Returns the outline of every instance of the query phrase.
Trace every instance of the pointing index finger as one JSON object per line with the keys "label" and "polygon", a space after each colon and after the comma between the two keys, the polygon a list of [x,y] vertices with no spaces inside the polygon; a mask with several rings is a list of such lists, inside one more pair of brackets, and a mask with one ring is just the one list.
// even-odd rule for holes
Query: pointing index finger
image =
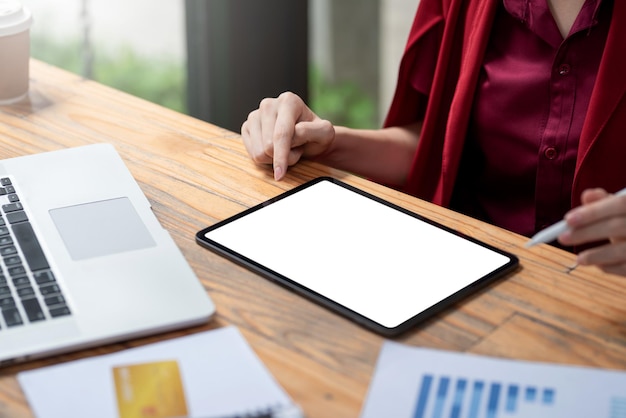
{"label": "pointing index finger", "polygon": [[285,116],[280,114],[276,121],[273,140],[274,144],[273,164],[275,180],[281,180],[286,172],[288,164],[288,157],[291,147],[295,130],[295,122],[291,122],[290,119],[285,120]]}
{"label": "pointing index finger", "polygon": [[301,119],[304,108],[301,102],[290,100],[288,98],[282,102],[278,110],[274,131],[273,141],[274,145],[273,162],[275,180],[281,180],[287,171],[289,154],[293,145],[296,123]]}

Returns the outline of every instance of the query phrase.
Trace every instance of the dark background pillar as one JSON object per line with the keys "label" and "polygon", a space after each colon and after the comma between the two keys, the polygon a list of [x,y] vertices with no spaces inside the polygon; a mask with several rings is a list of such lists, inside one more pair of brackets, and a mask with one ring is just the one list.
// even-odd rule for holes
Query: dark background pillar
{"label": "dark background pillar", "polygon": [[187,96],[189,114],[222,127],[238,132],[248,113],[258,107],[260,100],[265,97],[274,97],[287,90],[292,91],[308,101],[308,0],[186,0],[187,48]]}

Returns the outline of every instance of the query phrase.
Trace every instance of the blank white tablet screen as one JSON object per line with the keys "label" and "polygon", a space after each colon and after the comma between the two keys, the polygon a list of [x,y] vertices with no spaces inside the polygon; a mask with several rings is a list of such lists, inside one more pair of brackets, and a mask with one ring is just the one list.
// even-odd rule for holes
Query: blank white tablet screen
{"label": "blank white tablet screen", "polygon": [[381,203],[328,181],[322,181],[208,232],[205,237],[218,243],[243,256],[388,328],[393,328],[508,263],[510,259],[504,255]]}

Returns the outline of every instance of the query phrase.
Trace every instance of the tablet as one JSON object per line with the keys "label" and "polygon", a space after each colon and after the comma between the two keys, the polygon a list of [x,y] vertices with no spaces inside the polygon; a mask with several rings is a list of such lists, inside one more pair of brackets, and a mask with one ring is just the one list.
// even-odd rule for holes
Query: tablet
{"label": "tablet", "polygon": [[202,230],[195,235],[199,244],[340,314],[384,336],[395,336],[418,324],[514,269],[519,260],[513,255],[449,228],[334,178],[320,177]]}

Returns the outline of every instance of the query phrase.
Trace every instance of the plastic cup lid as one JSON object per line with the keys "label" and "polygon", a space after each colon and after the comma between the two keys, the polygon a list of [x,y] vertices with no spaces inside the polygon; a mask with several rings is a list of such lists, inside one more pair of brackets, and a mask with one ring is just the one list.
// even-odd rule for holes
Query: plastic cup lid
{"label": "plastic cup lid", "polygon": [[32,23],[32,15],[30,11],[22,5],[20,1],[16,0],[0,0],[0,36],[7,36],[19,33],[29,29]]}

